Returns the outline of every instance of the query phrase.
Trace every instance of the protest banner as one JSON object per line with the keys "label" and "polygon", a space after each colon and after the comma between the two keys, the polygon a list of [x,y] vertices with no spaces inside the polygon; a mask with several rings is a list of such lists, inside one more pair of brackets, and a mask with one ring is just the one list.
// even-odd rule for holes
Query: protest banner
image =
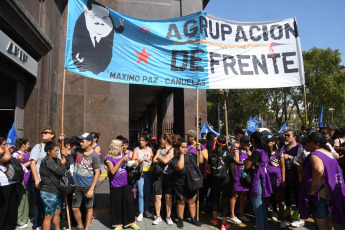
{"label": "protest banner", "polygon": [[65,61],[65,69],[84,76],[106,81],[157,86],[209,89],[269,88],[298,86],[304,84],[304,71],[298,31],[295,18],[263,22],[238,22],[217,18],[202,11],[189,15],[177,18],[161,20],[143,20],[130,17],[109,9],[94,1],[88,0],[70,0],[69,5],[66,48]]}

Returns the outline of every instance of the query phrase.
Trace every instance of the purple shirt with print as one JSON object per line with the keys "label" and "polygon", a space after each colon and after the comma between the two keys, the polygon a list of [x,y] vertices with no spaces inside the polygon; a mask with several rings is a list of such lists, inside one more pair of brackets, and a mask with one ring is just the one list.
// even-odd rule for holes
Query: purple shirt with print
{"label": "purple shirt with print", "polygon": [[[118,170],[114,175],[109,172],[108,173],[110,187],[116,188],[118,187],[122,187],[128,184],[126,167],[127,163],[128,162],[123,162]],[[114,168],[126,154],[122,153],[121,157],[117,158],[111,157],[110,156],[106,157],[104,162],[106,163],[107,161],[112,163]]]}

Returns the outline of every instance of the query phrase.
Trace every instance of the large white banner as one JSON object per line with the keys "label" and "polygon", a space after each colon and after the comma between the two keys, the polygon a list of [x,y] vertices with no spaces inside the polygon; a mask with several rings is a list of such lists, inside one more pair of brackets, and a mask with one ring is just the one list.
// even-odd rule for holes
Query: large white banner
{"label": "large white banner", "polygon": [[65,68],[73,72],[89,77],[105,81],[159,86],[208,89],[267,88],[296,86],[304,84],[304,72],[298,32],[296,23],[294,19],[289,19],[265,22],[237,22],[220,19],[203,12],[199,12],[179,18],[152,21],[133,18],[114,11],[92,0],[69,0],[69,7],[65,63]]}

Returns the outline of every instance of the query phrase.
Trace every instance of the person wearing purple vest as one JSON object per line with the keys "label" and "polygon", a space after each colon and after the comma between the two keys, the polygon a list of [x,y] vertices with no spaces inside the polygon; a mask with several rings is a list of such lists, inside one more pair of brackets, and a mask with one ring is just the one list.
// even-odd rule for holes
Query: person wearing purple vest
{"label": "person wearing purple vest", "polygon": [[117,139],[112,141],[108,151],[108,154],[104,161],[109,170],[108,175],[110,187],[111,216],[111,223],[115,230],[119,230],[123,227],[125,228],[129,227],[133,229],[139,229],[139,226],[135,222],[135,215],[133,207],[134,206],[132,192],[132,186],[128,184],[127,174],[126,167],[128,158],[129,159],[128,155],[122,152],[122,141]]}
{"label": "person wearing purple vest", "polygon": [[18,214],[17,227],[20,228],[26,228],[27,226],[28,221],[29,217],[29,186],[31,170],[30,167],[30,155],[26,153],[30,146],[29,140],[25,138],[18,138],[15,144],[17,149],[17,151],[12,154],[12,157],[14,157],[18,159],[23,165],[26,169],[24,173],[24,179],[22,183],[17,183],[17,185],[16,189],[19,203],[18,204]]}
{"label": "person wearing purple vest", "polygon": [[[236,224],[238,224],[242,223],[242,221],[248,222],[251,220],[244,216],[245,202],[249,189],[242,186],[240,182],[240,180],[241,174],[244,169],[244,162],[251,154],[250,150],[249,149],[249,137],[247,136],[242,136],[239,144],[238,141],[234,141],[232,148],[236,148],[234,150],[235,164],[235,170],[236,174],[235,177],[234,188],[232,192],[232,196],[230,200],[230,213],[231,211],[230,221]],[[236,202],[238,195],[239,197],[239,208],[240,210],[239,217],[238,219],[235,215],[235,208]]]}
{"label": "person wearing purple vest", "polygon": [[[285,164],[285,172],[286,178],[285,195],[286,209],[284,213],[285,217],[291,216],[293,220],[298,220],[300,216],[298,209],[298,199],[299,191],[301,180],[301,173],[299,176],[298,170],[297,159],[297,155],[298,149],[302,147],[296,140],[296,133],[292,130],[287,130],[284,135],[287,143],[282,149],[280,153],[284,154]],[[296,199],[296,209],[292,215],[291,214],[292,203],[291,196],[293,192]]]}
{"label": "person wearing purple vest", "polygon": [[256,220],[256,228],[259,230],[268,230],[268,221],[265,206],[263,201],[264,197],[269,197],[273,193],[272,189],[269,175],[267,169],[267,165],[269,161],[269,158],[266,151],[270,151],[265,141],[267,136],[256,131],[250,135],[250,141],[253,148],[252,155],[244,161],[245,165],[245,172],[249,172],[247,171],[251,168],[253,172],[252,177],[252,183],[250,189],[250,194],[252,198],[252,202]]}
{"label": "person wearing purple vest", "polygon": [[[311,132],[305,137],[303,145],[306,150],[311,152],[306,161],[303,173],[303,177],[299,202],[299,208],[302,219],[306,219],[309,217],[310,211],[319,229],[335,229],[332,225],[332,220],[336,222],[345,225],[345,194],[344,179],[338,162],[326,146],[326,140],[322,134],[318,132]],[[332,218],[330,216],[330,209],[332,206]]]}
{"label": "person wearing purple vest", "polygon": [[280,228],[286,228],[286,225],[284,217],[284,203],[283,199],[285,182],[285,165],[284,156],[281,152],[282,143],[279,147],[276,143],[277,142],[275,137],[271,135],[268,135],[266,141],[267,139],[267,144],[270,150],[268,155],[269,155],[270,160],[267,166],[267,168],[270,178],[272,187],[274,194],[274,198],[272,195],[271,199],[266,198],[265,202],[266,206],[266,210],[268,210],[268,206],[270,199],[272,204],[273,209],[272,218],[273,219],[278,217],[277,210],[277,202],[278,204],[281,223],[280,224]]}

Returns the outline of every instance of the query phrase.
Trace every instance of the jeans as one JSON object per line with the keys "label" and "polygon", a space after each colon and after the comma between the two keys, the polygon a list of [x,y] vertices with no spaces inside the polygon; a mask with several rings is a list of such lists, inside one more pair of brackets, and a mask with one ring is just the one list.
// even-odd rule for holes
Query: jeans
{"label": "jeans", "polygon": [[139,214],[142,213],[144,213],[144,211],[149,210],[150,202],[150,196],[152,184],[152,180],[151,171],[147,172],[143,172],[143,174],[139,180],[137,182],[138,192]]}
{"label": "jeans", "polygon": [[258,183],[257,193],[257,197],[255,198],[251,197],[256,220],[256,229],[259,230],[267,230],[268,228],[268,222],[267,215],[264,204],[262,194],[262,187],[261,180],[259,180]]}
{"label": "jeans", "polygon": [[41,226],[42,226],[43,220],[45,215],[44,204],[40,194],[40,190],[39,190],[34,187],[33,188],[35,197],[34,214],[34,222],[33,227],[35,228]]}

